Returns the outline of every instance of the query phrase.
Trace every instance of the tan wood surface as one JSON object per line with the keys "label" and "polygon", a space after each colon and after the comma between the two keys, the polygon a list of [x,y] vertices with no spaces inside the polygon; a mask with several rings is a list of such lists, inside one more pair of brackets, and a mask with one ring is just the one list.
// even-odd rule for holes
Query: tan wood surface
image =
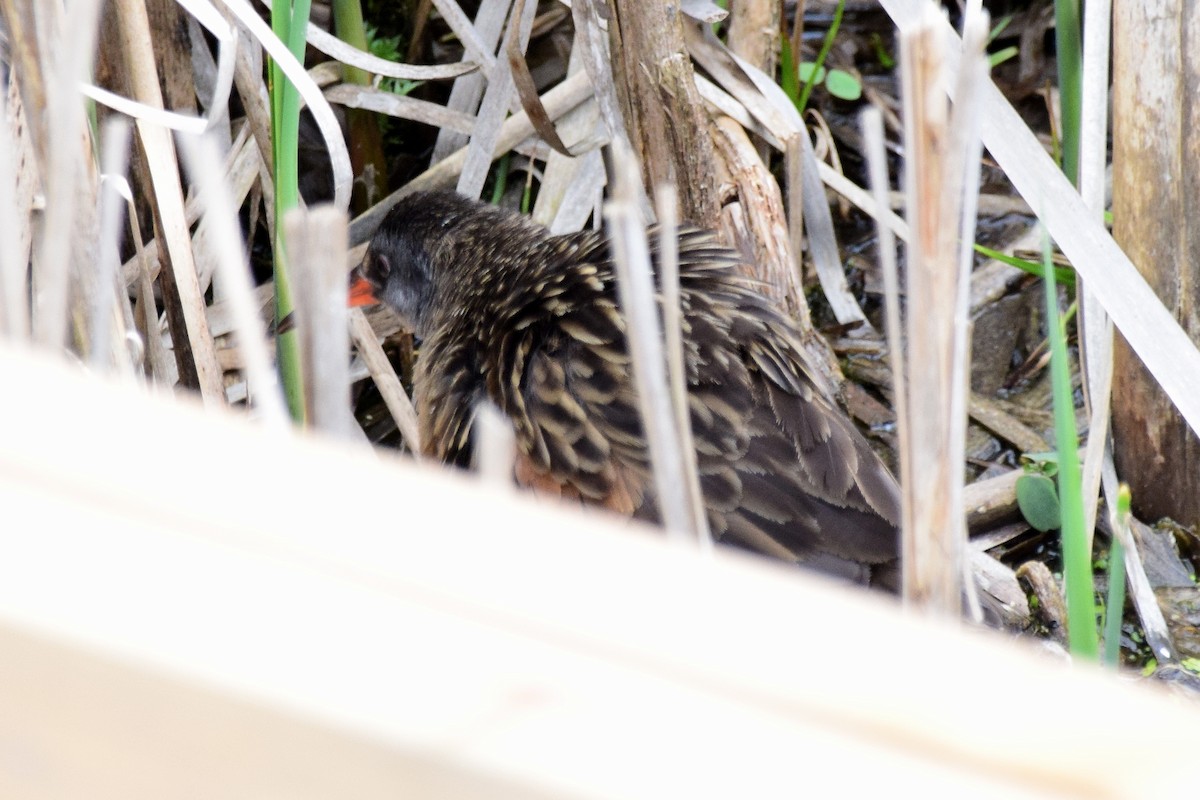
{"label": "tan wood surface", "polygon": [[1194,788],[1191,735],[1200,716],[1192,703],[1083,666],[1071,670],[1016,640],[918,620],[883,600],[732,553],[705,559],[640,529],[535,503],[437,470],[419,470],[350,446],[265,432],[229,414],[150,397],[11,350],[0,350],[3,394],[0,432],[0,797],[714,797],[877,796],[918,789],[927,797],[1178,797]]}

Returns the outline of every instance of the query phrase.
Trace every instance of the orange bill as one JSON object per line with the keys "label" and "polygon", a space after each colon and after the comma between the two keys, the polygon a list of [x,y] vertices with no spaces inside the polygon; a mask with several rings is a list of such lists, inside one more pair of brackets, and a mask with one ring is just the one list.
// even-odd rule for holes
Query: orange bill
{"label": "orange bill", "polygon": [[373,305],[379,302],[374,293],[374,289],[366,279],[359,275],[355,275],[349,291],[349,299],[348,303],[350,307],[356,307]]}

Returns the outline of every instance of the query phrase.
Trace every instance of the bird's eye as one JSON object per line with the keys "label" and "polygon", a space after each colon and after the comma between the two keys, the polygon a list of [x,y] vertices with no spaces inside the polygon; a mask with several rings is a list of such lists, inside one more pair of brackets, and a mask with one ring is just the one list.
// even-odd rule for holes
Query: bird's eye
{"label": "bird's eye", "polygon": [[391,264],[390,260],[386,255],[375,253],[368,256],[366,267],[364,271],[367,279],[377,286],[381,286],[385,283],[391,271]]}

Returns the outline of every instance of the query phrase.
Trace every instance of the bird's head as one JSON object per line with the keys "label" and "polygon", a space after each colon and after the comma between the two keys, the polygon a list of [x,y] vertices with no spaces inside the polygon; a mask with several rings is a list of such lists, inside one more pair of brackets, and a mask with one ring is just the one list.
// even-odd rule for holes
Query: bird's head
{"label": "bird's head", "polygon": [[514,286],[533,279],[529,276],[550,267],[536,252],[548,239],[547,231],[528,217],[451,192],[416,192],[400,200],[383,220],[372,239],[351,290],[351,303],[357,306],[379,301],[391,307],[416,336],[425,339],[443,314],[475,314],[489,317],[498,301],[505,311],[510,310]]}
{"label": "bird's head", "polygon": [[400,200],[387,215],[372,238],[362,263],[356,271],[350,299],[351,305],[364,305],[381,302],[391,307],[414,333],[423,337],[428,322],[427,313],[441,279],[454,261],[450,256],[457,231],[479,204],[453,192],[417,192]]}

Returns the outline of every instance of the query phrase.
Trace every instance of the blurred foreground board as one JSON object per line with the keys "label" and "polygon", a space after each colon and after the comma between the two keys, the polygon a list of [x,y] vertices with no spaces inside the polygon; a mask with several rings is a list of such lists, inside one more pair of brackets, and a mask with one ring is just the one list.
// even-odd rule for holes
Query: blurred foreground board
{"label": "blurred foreground board", "polygon": [[930,797],[1179,797],[1194,790],[1193,733],[1200,720],[1197,704],[1084,667],[1070,669],[997,635],[937,625],[904,614],[884,600],[728,552],[707,561],[632,526],[548,507],[439,471],[414,468],[346,445],[269,433],[225,412],[209,412],[85,378],[69,367],[0,348],[6,412],[0,416],[0,637],[0,797],[495,798],[797,797],[814,790],[845,796],[884,796],[909,786]]}

